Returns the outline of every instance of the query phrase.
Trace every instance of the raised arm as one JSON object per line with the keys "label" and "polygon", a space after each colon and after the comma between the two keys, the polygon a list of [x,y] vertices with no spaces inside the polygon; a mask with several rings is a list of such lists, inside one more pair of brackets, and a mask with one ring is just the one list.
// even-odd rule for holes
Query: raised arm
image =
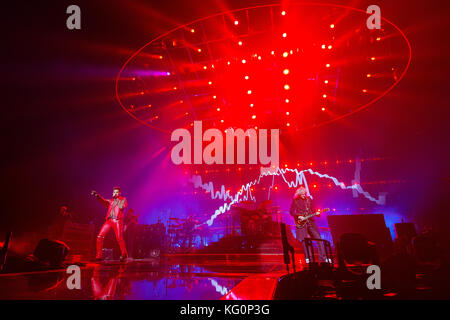
{"label": "raised arm", "polygon": [[109,202],[109,201],[103,198],[100,194],[95,191],[92,191],[91,194],[97,198],[105,207],[108,207],[110,203]]}

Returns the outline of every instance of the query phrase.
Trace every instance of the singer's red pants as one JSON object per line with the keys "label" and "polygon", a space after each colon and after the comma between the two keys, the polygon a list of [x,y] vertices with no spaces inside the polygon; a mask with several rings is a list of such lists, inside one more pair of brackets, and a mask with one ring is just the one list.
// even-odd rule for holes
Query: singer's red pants
{"label": "singer's red pants", "polygon": [[108,219],[103,225],[97,237],[97,251],[96,258],[102,258],[103,241],[108,232],[112,228],[115,234],[118,243],[120,247],[122,257],[127,257],[127,252],[123,236],[122,220]]}

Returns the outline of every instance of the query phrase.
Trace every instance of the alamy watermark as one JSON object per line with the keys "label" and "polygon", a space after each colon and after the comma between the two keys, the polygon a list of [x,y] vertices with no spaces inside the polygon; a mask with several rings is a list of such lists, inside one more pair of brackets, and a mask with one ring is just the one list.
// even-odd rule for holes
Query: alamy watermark
{"label": "alamy watermark", "polygon": [[[171,158],[174,164],[235,164],[235,140],[236,142],[237,164],[246,164],[246,141],[248,141],[248,164],[253,164],[270,165],[273,167],[279,167],[279,129],[270,129],[270,152],[268,152],[268,129],[248,129],[246,130],[229,128],[225,130],[225,139],[221,130],[214,128],[210,128],[203,132],[202,127],[202,121],[194,121],[193,126],[194,131],[192,136],[189,130],[182,128],[174,130],[171,135],[171,141],[175,141],[179,142],[172,148],[171,154]],[[208,142],[210,143],[203,148],[203,142]],[[224,142],[225,144],[225,153],[224,150]]]}

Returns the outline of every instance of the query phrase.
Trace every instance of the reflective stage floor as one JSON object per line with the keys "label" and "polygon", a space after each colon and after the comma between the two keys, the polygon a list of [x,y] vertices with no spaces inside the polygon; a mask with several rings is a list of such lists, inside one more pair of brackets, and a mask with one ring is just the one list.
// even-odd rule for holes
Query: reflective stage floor
{"label": "reflective stage floor", "polygon": [[197,255],[175,255],[152,260],[131,260],[126,263],[116,261],[97,263],[87,263],[81,267],[81,289],[68,289],[67,281],[70,274],[66,274],[66,269],[0,275],[0,299],[56,299],[71,300],[75,299],[152,300],[207,300],[221,299],[244,279],[256,275],[262,275],[268,272],[286,272],[281,255],[209,255],[205,256]]}

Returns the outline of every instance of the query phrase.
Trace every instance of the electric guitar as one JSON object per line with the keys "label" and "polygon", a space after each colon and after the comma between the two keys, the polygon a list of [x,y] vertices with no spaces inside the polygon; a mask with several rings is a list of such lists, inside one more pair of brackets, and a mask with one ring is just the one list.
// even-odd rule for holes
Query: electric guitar
{"label": "electric guitar", "polygon": [[295,222],[297,227],[304,227],[307,223],[310,218],[320,215],[321,213],[330,211],[330,209],[329,208],[325,208],[320,211],[318,211],[309,215],[304,216],[300,215],[297,215],[295,218]]}

